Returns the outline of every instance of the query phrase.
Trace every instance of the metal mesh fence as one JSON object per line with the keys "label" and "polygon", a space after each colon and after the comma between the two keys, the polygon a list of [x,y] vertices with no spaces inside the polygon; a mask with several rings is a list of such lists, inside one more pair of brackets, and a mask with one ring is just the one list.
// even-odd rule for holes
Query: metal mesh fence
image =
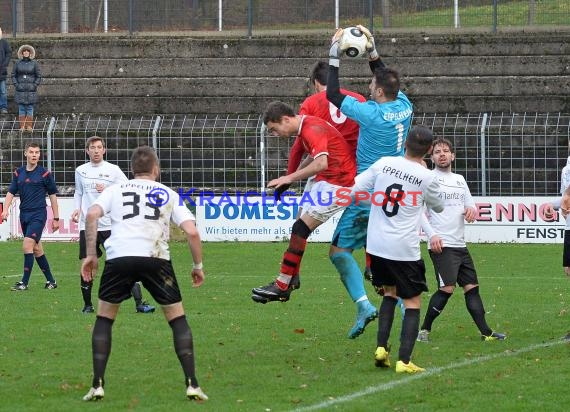
{"label": "metal mesh fence", "polygon": [[[174,188],[235,192],[249,190],[262,190],[266,182],[286,172],[288,151],[293,140],[264,136],[261,118],[256,115],[222,115],[212,116],[198,115],[119,117],[61,115],[56,118],[36,118],[33,134],[20,132],[16,120],[0,120],[0,179],[4,196],[15,167],[24,163],[23,150],[26,142],[32,140],[39,142],[43,148],[43,164],[53,170],[60,192],[65,195],[73,195],[75,168],[87,160],[84,149],[86,139],[94,134],[103,137],[107,145],[107,160],[121,167],[128,175],[130,155],[133,149],[141,144],[155,147],[161,160],[161,181]],[[448,138],[454,143],[456,150],[455,171],[465,176],[473,195],[521,196],[558,195],[561,169],[565,166],[569,152],[570,132],[570,114],[556,113],[486,113],[447,114],[416,114],[412,123],[424,125],[433,129],[436,136]]]}
{"label": "metal mesh fence", "polygon": [[182,31],[265,30],[288,29],[334,29],[337,24],[343,27],[356,24],[363,24],[378,28],[394,28],[421,29],[436,27],[454,28],[483,27],[496,29],[498,27],[552,25],[568,26],[570,19],[570,8],[567,0],[518,0],[504,1],[482,0],[463,0],[456,2],[449,0],[338,0],[291,0],[287,2],[278,2],[271,0],[160,0],[3,0],[0,4],[0,25],[6,33],[72,33]]}

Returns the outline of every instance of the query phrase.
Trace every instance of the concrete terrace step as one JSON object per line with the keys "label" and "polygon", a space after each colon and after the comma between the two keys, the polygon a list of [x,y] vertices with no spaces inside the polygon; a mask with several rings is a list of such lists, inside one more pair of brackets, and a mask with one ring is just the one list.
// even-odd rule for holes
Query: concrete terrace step
{"label": "concrete terrace step", "polygon": [[[166,58],[98,59],[45,59],[41,61],[42,69],[48,78],[81,78],[86,77],[115,78],[156,78],[158,73],[162,77],[225,77],[229,78],[242,77],[264,77],[270,74],[274,77],[297,77],[306,73],[307,78],[317,58],[193,58],[187,57],[183,58],[165,57]],[[383,59],[387,66],[397,69],[404,76],[438,76],[444,73],[447,77],[472,75],[485,76],[511,76],[515,75],[530,76],[570,75],[570,56],[547,56],[455,56],[387,57]],[[370,78],[371,74],[366,59],[344,59],[341,64],[341,76]]]}

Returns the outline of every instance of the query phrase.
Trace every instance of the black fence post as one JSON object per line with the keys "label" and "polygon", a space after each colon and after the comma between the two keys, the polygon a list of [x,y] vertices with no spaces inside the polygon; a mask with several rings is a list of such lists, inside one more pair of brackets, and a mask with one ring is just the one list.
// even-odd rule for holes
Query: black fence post
{"label": "black fence post", "polygon": [[369,8],[369,29],[370,33],[374,34],[374,30],[373,23],[374,25],[373,10],[373,0],[369,0],[368,4]]}
{"label": "black fence post", "polygon": [[248,0],[248,38],[252,39],[252,34],[253,16],[253,2],[252,0]]}
{"label": "black fence post", "polygon": [[493,18],[493,23],[492,32],[495,33],[497,32],[498,18],[498,9],[497,11],[498,5],[498,1],[497,0],[493,0],[493,12],[492,10]]}
{"label": "black fence post", "polygon": [[12,24],[13,38],[16,38],[17,34],[17,0],[12,0]]}
{"label": "black fence post", "polygon": [[134,8],[133,0],[129,0],[128,7],[129,8],[128,13],[128,21],[129,35],[133,36],[133,6]]}

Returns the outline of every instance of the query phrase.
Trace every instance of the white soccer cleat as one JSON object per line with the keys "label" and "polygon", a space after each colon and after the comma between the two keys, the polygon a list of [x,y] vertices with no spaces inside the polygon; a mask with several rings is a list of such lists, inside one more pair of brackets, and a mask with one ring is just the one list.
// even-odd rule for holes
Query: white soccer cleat
{"label": "white soccer cleat", "polygon": [[200,387],[196,387],[188,386],[186,393],[187,398],[190,400],[199,400],[204,401],[208,400],[208,396],[204,393]]}
{"label": "white soccer cleat", "polygon": [[104,398],[104,390],[101,386],[97,388],[90,388],[89,392],[83,397],[83,400],[86,401],[96,400],[100,400]]}

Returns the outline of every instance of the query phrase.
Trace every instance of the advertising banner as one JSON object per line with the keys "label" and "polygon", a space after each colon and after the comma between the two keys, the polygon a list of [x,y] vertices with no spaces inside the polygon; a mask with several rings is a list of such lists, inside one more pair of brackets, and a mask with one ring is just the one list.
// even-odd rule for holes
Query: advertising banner
{"label": "advertising banner", "polygon": [[[249,241],[256,242],[289,240],[291,227],[299,210],[298,198],[288,197],[286,203],[274,204],[272,199],[257,197],[248,197],[246,202],[240,197],[226,196],[209,198],[207,202],[196,202],[195,213],[200,234],[203,241]],[[506,243],[562,243],[565,229],[565,220],[558,212],[553,219],[547,219],[544,215],[545,203],[552,201],[555,197],[474,197],[479,218],[473,223],[465,225],[466,242],[477,243],[493,242]],[[60,230],[52,233],[51,226],[52,210],[48,205],[48,220],[42,236],[43,241],[76,241],[79,236],[78,224],[70,219],[74,208],[73,198],[58,198],[60,213]],[[19,221],[19,198],[16,197],[12,203],[8,220],[0,225],[0,241],[21,237],[22,233]],[[308,240],[313,242],[330,242],[337,223],[342,213],[340,212],[316,229]],[[0,197],[0,209],[4,207],[4,199]]]}
{"label": "advertising banner", "polygon": [[[291,227],[299,209],[298,198],[287,197],[287,203],[273,204],[272,199],[249,197],[246,203],[242,198],[226,196],[206,199],[206,202],[196,202],[196,213],[199,231],[204,241],[277,241],[288,239]],[[553,200],[556,197],[475,197],[478,216],[476,222],[466,225],[466,241],[477,243],[492,242],[527,243],[562,243],[564,232],[565,222],[560,213],[550,220],[544,216],[544,204]],[[341,213],[339,213],[316,230],[308,240],[316,242],[330,242]]]}

